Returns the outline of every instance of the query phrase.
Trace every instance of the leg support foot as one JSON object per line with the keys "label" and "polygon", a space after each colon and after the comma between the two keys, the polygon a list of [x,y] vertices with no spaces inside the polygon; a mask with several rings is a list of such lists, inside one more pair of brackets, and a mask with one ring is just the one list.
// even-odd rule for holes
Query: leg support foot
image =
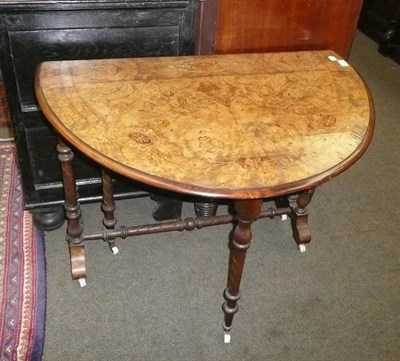
{"label": "leg support foot", "polygon": [[[70,255],[70,259],[72,279],[78,280],[85,279],[86,277],[86,270],[85,253],[84,246],[82,245],[70,245],[69,247]],[[81,281],[78,282],[81,283]]]}
{"label": "leg support foot", "polygon": [[301,253],[306,251],[305,245],[311,241],[311,236],[310,229],[308,223],[308,213],[306,208],[309,204],[311,200],[314,193],[315,189],[307,190],[301,192],[297,195],[293,195],[288,197],[290,207],[292,208],[291,221],[293,236]]}

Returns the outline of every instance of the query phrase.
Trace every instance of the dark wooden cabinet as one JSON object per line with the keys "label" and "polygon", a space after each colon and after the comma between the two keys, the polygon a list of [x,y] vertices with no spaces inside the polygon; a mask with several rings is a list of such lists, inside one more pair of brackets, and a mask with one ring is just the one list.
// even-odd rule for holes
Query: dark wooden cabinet
{"label": "dark wooden cabinet", "polygon": [[386,55],[392,56],[396,61],[400,63],[400,0],[365,0],[360,17],[359,28],[364,33],[378,43],[380,52]]}
{"label": "dark wooden cabinet", "polygon": [[[49,60],[184,55],[194,54],[195,45],[195,28],[197,0],[136,0],[114,1],[110,0],[44,1],[0,1],[0,63],[8,100],[10,112],[16,140],[26,202],[26,208],[35,211],[38,219],[48,223],[50,217],[44,216],[56,205],[63,204],[63,194],[59,166],[55,154],[56,138],[37,105],[33,88],[34,71],[38,63]],[[100,195],[100,171],[84,157],[77,154],[77,166],[80,176],[79,183],[79,193],[82,200],[96,200]],[[117,197],[138,196],[148,191],[122,179],[118,179],[115,184]]]}

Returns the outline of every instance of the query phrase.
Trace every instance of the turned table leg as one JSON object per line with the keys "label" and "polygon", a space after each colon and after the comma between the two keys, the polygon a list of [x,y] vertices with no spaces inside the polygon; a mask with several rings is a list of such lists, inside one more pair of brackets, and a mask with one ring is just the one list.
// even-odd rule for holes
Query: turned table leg
{"label": "turned table leg", "polygon": [[224,314],[225,314],[223,328],[225,332],[225,343],[230,343],[230,332],[234,315],[238,310],[238,305],[237,303],[240,297],[239,289],[247,250],[249,248],[252,237],[251,228],[252,222],[256,220],[261,211],[262,200],[236,200],[234,206],[235,210],[237,213],[238,223],[233,233],[228,275],[228,285],[224,292],[225,301],[222,306]]}
{"label": "turned table leg", "polygon": [[308,223],[308,213],[306,208],[310,202],[315,191],[315,188],[310,190],[305,190],[296,195],[292,195],[288,197],[290,207],[292,208],[291,218],[291,222],[292,226],[293,236],[301,253],[306,251],[305,245],[311,241],[311,235]]}
{"label": "turned table leg", "polygon": [[[103,225],[108,229],[114,229],[118,219],[115,218],[115,212],[116,206],[114,200],[113,183],[112,178],[109,173],[106,169],[102,168],[102,203],[101,208],[103,212],[104,216],[103,221]],[[115,244],[115,238],[110,239],[106,239],[111,251],[114,255],[119,252],[118,248]]]}
{"label": "turned table leg", "polygon": [[84,247],[82,244],[83,223],[82,222],[80,205],[78,201],[75,178],[71,162],[74,157],[74,155],[70,148],[65,144],[63,140],[59,139],[57,147],[58,155],[58,159],[61,164],[62,175],[65,197],[65,202],[64,207],[68,225],[67,226],[67,240],[69,247],[72,279],[78,279],[81,286],[85,286],[86,270]]}

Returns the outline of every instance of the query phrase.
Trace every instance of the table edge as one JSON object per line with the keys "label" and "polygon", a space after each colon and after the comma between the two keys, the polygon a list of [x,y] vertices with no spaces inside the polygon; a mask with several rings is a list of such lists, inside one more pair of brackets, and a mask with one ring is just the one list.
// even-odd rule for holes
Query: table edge
{"label": "table edge", "polygon": [[70,144],[91,159],[100,165],[110,170],[133,180],[149,186],[158,188],[177,193],[185,194],[210,198],[241,199],[259,199],[276,197],[287,194],[295,193],[305,189],[311,189],[337,176],[350,167],[365,153],[372,139],[375,127],[375,109],[370,90],[362,76],[352,67],[362,81],[368,98],[369,106],[369,122],[364,138],[356,150],[345,159],[333,167],[323,172],[304,179],[293,182],[273,186],[256,188],[219,188],[202,186],[185,183],[159,177],[131,168],[108,157],[93,148],[76,136],[64,126],[48,105],[40,84],[40,74],[42,64],[39,64],[35,73],[35,92],[42,111],[53,127],[58,135],[62,137],[66,142]]}

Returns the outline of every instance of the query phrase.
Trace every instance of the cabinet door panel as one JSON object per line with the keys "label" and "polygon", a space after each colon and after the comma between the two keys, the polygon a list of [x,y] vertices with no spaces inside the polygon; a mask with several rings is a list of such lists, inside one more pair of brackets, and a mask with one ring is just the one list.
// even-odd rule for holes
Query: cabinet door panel
{"label": "cabinet door panel", "polygon": [[[168,27],[138,28],[88,29],[79,29],[36,31],[14,31],[9,33],[9,38],[15,69],[17,81],[19,85],[19,100],[21,104],[22,110],[35,106],[35,98],[32,85],[35,67],[40,63],[48,59],[54,60],[69,59],[89,59],[98,58],[143,56],[157,56],[179,54],[178,48],[179,44],[179,33],[177,25]],[[27,44],[36,50],[30,53],[26,48]]]}

